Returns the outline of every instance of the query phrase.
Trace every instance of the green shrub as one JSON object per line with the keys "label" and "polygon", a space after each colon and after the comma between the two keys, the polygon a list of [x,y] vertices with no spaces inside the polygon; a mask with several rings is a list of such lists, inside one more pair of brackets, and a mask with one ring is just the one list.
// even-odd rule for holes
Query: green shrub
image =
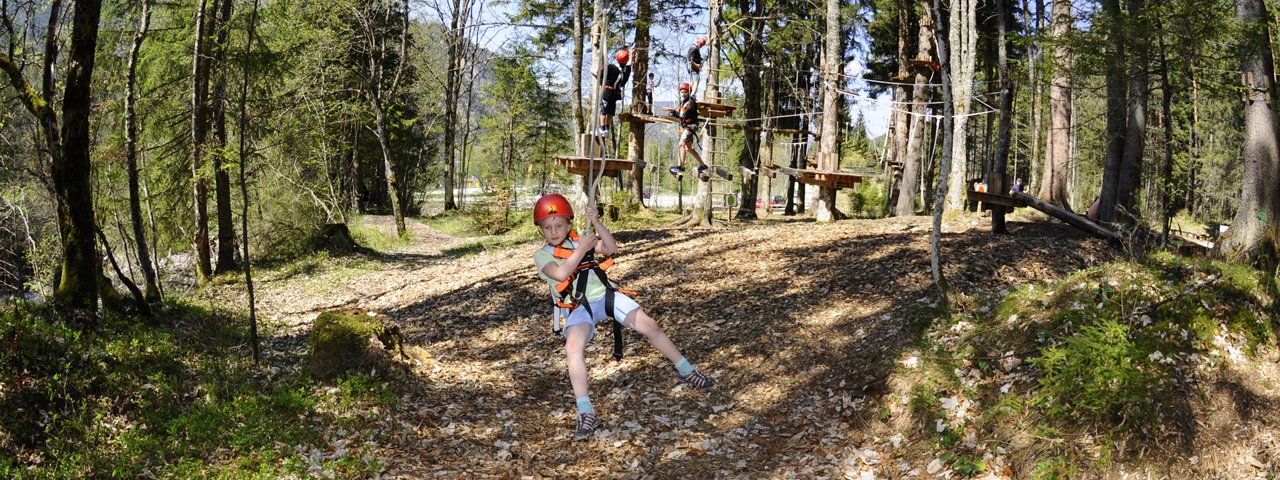
{"label": "green shrub", "polygon": [[1141,348],[1129,338],[1130,326],[1111,318],[1102,318],[1081,327],[1079,335],[1068,339],[1064,345],[1046,348],[1040,356],[1031,359],[1031,363],[1044,371],[1039,383],[1041,389],[1036,401],[1045,406],[1050,415],[1067,419],[1106,420],[1153,419],[1156,415],[1154,402],[1161,392],[1165,392],[1171,381],[1161,367],[1147,358],[1152,352]]}

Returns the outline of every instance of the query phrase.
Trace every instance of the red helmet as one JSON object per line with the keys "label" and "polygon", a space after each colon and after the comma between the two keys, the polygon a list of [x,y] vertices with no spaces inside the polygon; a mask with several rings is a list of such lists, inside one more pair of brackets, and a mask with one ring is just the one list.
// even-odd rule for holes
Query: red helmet
{"label": "red helmet", "polygon": [[565,197],[559,194],[547,194],[538,199],[534,207],[534,221],[535,225],[547,218],[554,217],[565,217],[572,219],[574,216],[571,205]]}
{"label": "red helmet", "polygon": [[705,37],[701,37],[695,42],[700,46],[704,46],[707,42],[707,41]]}
{"label": "red helmet", "polygon": [[629,57],[629,53],[627,49],[621,49],[616,53],[615,58],[619,64],[624,64],[628,63]]}
{"label": "red helmet", "polygon": [[680,91],[691,91],[691,86],[688,82],[684,82],[682,83],[681,83],[678,89]]}

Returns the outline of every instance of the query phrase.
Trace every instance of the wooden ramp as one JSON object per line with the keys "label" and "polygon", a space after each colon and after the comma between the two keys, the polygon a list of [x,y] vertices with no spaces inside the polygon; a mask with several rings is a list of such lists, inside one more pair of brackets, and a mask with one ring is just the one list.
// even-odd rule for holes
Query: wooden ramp
{"label": "wooden ramp", "polygon": [[1050,204],[1040,199],[1021,192],[1015,192],[1010,197],[1023,202],[1029,206],[1071,225],[1096,237],[1119,243],[1124,239],[1120,234],[1095,223],[1082,216],[1056,205]]}
{"label": "wooden ramp", "polygon": [[1016,192],[1010,195],[1005,195],[969,190],[968,195],[969,200],[983,202],[984,205],[994,205],[1004,207],[1009,211],[1015,208],[1031,207],[1035,209],[1096,237],[1119,243],[1124,239],[1120,234],[1095,223],[1082,216],[1061,207],[1046,202],[1036,197],[1020,192]]}
{"label": "wooden ramp", "polygon": [[853,188],[862,181],[862,175],[844,172],[810,169],[798,169],[769,165],[763,165],[761,171],[773,177],[778,173],[791,176],[801,183],[839,189],[844,188]]}
{"label": "wooden ramp", "polygon": [[617,178],[625,171],[631,171],[636,162],[628,160],[607,158],[592,158],[580,156],[556,156],[554,158],[557,165],[565,166],[570,172],[578,175],[585,176],[595,173],[599,173],[603,165],[603,175]]}

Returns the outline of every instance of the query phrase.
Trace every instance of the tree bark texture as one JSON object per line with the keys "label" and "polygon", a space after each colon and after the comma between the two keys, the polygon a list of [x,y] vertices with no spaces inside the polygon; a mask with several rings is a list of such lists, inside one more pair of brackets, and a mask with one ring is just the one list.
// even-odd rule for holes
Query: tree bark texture
{"label": "tree bark texture", "polygon": [[571,0],[574,2],[573,9],[573,38],[572,89],[572,113],[575,131],[573,138],[577,139],[584,131],[585,126],[582,101],[582,75],[584,60],[584,27],[583,23],[584,13],[583,0]]}
{"label": "tree bark texture", "polygon": [[208,19],[214,9],[209,7],[207,0],[201,0],[197,13],[196,32],[193,54],[191,109],[192,107],[191,151],[194,233],[193,244],[196,257],[195,265],[197,281],[202,286],[210,281],[212,273],[211,254],[209,241],[208,214],[207,210],[208,192],[207,174],[204,170],[206,141],[209,122],[208,97],[210,66],[207,39],[212,22]]}
{"label": "tree bark texture", "polygon": [[[1055,45],[1054,52],[1055,67],[1050,87],[1050,119],[1047,154],[1039,183],[1039,197],[1050,203],[1069,209],[1069,165],[1072,105],[1071,100],[1073,53],[1066,41]],[[1053,4],[1052,22],[1052,34],[1054,38],[1065,39],[1070,33],[1073,17],[1071,0],[1055,0]]]}
{"label": "tree bark texture", "polygon": [[[902,107],[894,109],[892,115],[892,143],[889,157],[890,161],[886,167],[885,202],[884,211],[889,212],[895,205],[896,194],[901,177],[908,144],[911,117],[904,112]],[[907,78],[909,73],[907,46],[910,21],[909,14],[910,8],[907,0],[898,0],[899,15],[898,20],[898,63],[897,78]],[[906,104],[908,97],[908,91],[906,86],[899,84],[894,86],[894,105],[900,106]]]}
{"label": "tree bark texture", "polygon": [[[1012,117],[1014,97],[1014,84],[1008,62],[1007,34],[1010,0],[996,0],[998,34],[997,41],[997,59],[1000,84],[999,108],[995,150],[992,159],[991,170],[986,179],[989,192],[998,193],[1007,192],[1010,186],[1007,171],[1012,133]],[[1005,222],[1005,210],[997,208],[991,214],[993,233],[1005,233],[1007,230]]]}
{"label": "tree bark texture", "polygon": [[1110,20],[1111,29],[1108,33],[1105,58],[1106,68],[1105,77],[1106,89],[1106,119],[1103,181],[1100,194],[1097,220],[1103,223],[1109,223],[1115,221],[1118,198],[1118,184],[1124,148],[1126,121],[1125,116],[1127,99],[1123,69],[1125,65],[1125,45],[1120,28],[1116,25],[1123,20],[1119,0],[1102,0],[1102,6],[1104,13]]}
{"label": "tree bark texture", "polygon": [[[743,146],[739,156],[739,166],[755,172],[759,172],[762,130],[762,98],[764,94],[763,79],[764,47],[762,42],[766,4],[765,0],[739,0],[739,7],[742,18],[749,18],[748,27],[742,36],[743,46],[742,78],[744,98],[743,112],[747,119],[743,133]],[[759,184],[759,175],[744,175],[742,179],[741,198],[736,215],[739,219],[757,219],[755,205]]]}
{"label": "tree bark texture", "polygon": [[212,105],[214,142],[216,151],[211,157],[215,182],[215,205],[218,233],[218,244],[215,271],[221,273],[233,271],[237,266],[235,261],[236,237],[232,215],[230,177],[223,161],[227,152],[228,137],[226,112],[228,103],[226,90],[228,70],[227,57],[228,41],[233,4],[233,0],[223,0],[220,8],[221,12],[216,23],[215,63],[218,73],[215,85]]}
{"label": "tree bark texture", "polygon": [[153,302],[161,299],[157,279],[157,275],[152,263],[151,254],[145,231],[139,191],[138,151],[138,127],[136,111],[136,93],[137,65],[140,51],[148,31],[151,13],[148,0],[142,0],[139,26],[132,39],[127,68],[127,76],[125,94],[125,122],[126,160],[128,169],[130,217],[137,248],[138,261],[144,277],[144,297],[146,301]]}
{"label": "tree bark texture", "polygon": [[[904,159],[902,179],[899,183],[898,200],[893,212],[895,216],[910,216],[915,214],[915,200],[919,192],[919,177],[922,161],[925,138],[925,129],[927,118],[931,76],[917,69],[914,74],[914,82],[911,108],[910,133],[906,155]],[[921,9],[918,42],[917,59],[930,60],[933,47],[934,24],[931,0],[922,0],[920,5]]]}
{"label": "tree bark texture", "polygon": [[[644,112],[646,108],[645,96],[648,79],[647,74],[649,70],[650,26],[653,15],[651,0],[637,0],[637,15],[634,42],[631,54],[633,69],[631,100],[631,112]],[[644,205],[644,169],[646,124],[642,121],[632,121],[630,125],[628,139],[628,159],[634,161],[629,180],[629,187],[632,202],[639,205]]]}
{"label": "tree bark texture", "polygon": [[463,6],[463,0],[453,0],[450,24],[446,37],[448,54],[444,98],[444,139],[442,150],[444,169],[444,210],[454,210],[458,208],[454,195],[457,155],[456,157],[457,126],[459,94],[463,72],[462,63],[464,35],[467,20]]}
{"label": "tree bark texture", "polygon": [[[1119,168],[1116,189],[1117,207],[1122,208],[1131,215],[1138,215],[1136,193],[1141,184],[1141,170],[1145,147],[1146,121],[1149,94],[1148,67],[1150,44],[1150,31],[1145,15],[1144,0],[1131,0],[1129,18],[1135,33],[1128,41],[1128,45],[1134,48],[1128,81],[1128,112],[1125,131],[1123,154]],[[1131,220],[1127,216],[1121,220]]]}
{"label": "tree bark texture", "polygon": [[59,200],[59,226],[63,241],[63,253],[61,283],[54,295],[57,301],[76,308],[95,309],[97,302],[97,291],[101,267],[95,240],[96,225],[93,207],[90,150],[91,143],[90,124],[92,101],[91,89],[102,0],[81,0],[76,2],[73,12],[69,57],[63,101],[62,152],[60,164],[52,165],[53,180]]}
{"label": "tree bark texture", "polygon": [[[839,108],[837,87],[842,83],[840,74],[842,51],[840,16],[840,0],[826,0],[825,18],[826,22],[825,29],[822,68],[823,113],[819,146],[818,169],[832,171],[839,170],[839,153],[837,145]],[[836,188],[823,186],[819,188],[818,200],[814,212],[817,222],[828,222],[836,220],[839,215],[835,207]]]}
{"label": "tree bark texture", "polygon": [[[722,41],[720,28],[722,0],[709,0],[708,47],[708,55],[705,61],[703,69],[706,73],[707,81],[703,99],[707,101],[717,101],[721,97],[719,79],[720,81],[721,47]],[[698,219],[698,226],[711,226],[712,212],[711,181],[698,181],[698,186],[695,203],[694,214]],[[702,154],[706,164],[714,168],[717,164],[718,158],[716,141],[716,128],[714,123],[709,123],[702,139]]]}
{"label": "tree bark texture", "polygon": [[950,24],[948,32],[952,72],[951,81],[951,90],[953,97],[952,138],[950,166],[946,204],[948,209],[958,212],[964,211],[968,161],[968,138],[967,131],[969,119],[968,113],[973,99],[973,85],[977,52],[977,41],[976,20],[977,4],[975,0],[953,0],[951,4],[950,17]]}
{"label": "tree bark texture", "polygon": [[1235,0],[1237,19],[1247,27],[1242,53],[1242,81],[1246,97],[1244,108],[1244,141],[1243,146],[1244,170],[1239,209],[1225,238],[1219,243],[1219,247],[1226,258],[1236,261],[1252,262],[1263,261],[1275,262],[1280,248],[1280,231],[1275,224],[1280,217],[1280,191],[1276,187],[1280,182],[1280,146],[1277,142],[1278,135],[1276,110],[1277,88],[1272,80],[1275,72],[1272,56],[1272,47],[1266,26],[1266,8],[1262,0]]}

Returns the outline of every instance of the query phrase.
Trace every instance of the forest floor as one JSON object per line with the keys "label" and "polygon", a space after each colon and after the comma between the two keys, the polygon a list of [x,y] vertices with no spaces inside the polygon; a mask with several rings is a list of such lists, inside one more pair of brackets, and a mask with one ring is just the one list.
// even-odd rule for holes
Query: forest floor
{"label": "forest floor", "polygon": [[[335,431],[326,456],[358,443],[383,464],[386,476],[410,478],[900,478],[1173,477],[1244,478],[1275,469],[1277,412],[1280,396],[1269,381],[1248,399],[1203,400],[1204,410],[1194,416],[1205,433],[1180,447],[1163,448],[1159,439],[1122,449],[1134,453],[1076,473],[1075,465],[1098,465],[1089,448],[1071,450],[1084,457],[1052,464],[1056,444],[1098,442],[1094,436],[1010,439],[980,428],[961,431],[975,461],[961,463],[937,437],[944,420],[919,417],[913,385],[928,375],[918,368],[927,331],[944,316],[929,271],[929,217],[815,223],[811,220],[777,218],[712,230],[649,229],[615,232],[621,251],[610,277],[639,293],[638,299],[695,365],[718,380],[713,390],[699,391],[680,384],[671,365],[637,333],[626,330],[626,358],[614,362],[610,329],[602,326],[588,350],[592,398],[603,424],[588,441],[571,441],[575,412],[564,362],[562,341],[549,332],[550,309],[546,286],[535,275],[532,256],[541,243],[532,239],[494,245],[437,231],[410,220],[410,239],[378,253],[343,256],[301,273],[264,272],[257,282],[259,316],[268,327],[267,356],[285,364],[297,360],[311,322],[320,311],[356,309],[388,315],[403,328],[411,358],[407,372],[390,376],[399,404],[356,429]],[[1074,272],[1118,259],[1122,252],[1065,226],[1045,221],[1011,221],[1008,235],[990,235],[986,219],[965,216],[944,226],[945,273],[951,287],[969,298],[999,297],[1019,286],[1061,279]],[[974,370],[967,381],[1002,382],[1012,369]],[[362,224],[392,235],[395,227],[387,217],[366,217]],[[216,301],[240,302],[240,289],[230,286],[210,293]],[[952,413],[960,394],[934,390],[941,407]],[[961,407],[982,415],[998,405],[961,399]],[[1210,461],[1261,444],[1244,461]],[[1258,361],[1275,377],[1275,354]]]}

